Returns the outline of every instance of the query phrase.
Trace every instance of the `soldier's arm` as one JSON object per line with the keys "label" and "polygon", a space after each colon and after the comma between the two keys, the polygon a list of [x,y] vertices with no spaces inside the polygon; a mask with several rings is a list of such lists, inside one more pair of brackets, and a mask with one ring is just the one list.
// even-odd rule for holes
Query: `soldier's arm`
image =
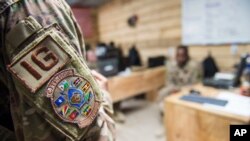
{"label": "soldier's arm", "polygon": [[[1,45],[4,49],[6,54],[4,57],[6,61],[4,65],[8,66],[10,73],[5,75],[12,74],[8,83],[14,88],[10,90],[14,93],[15,101],[13,109],[16,120],[15,125],[21,140],[62,140],[66,139],[75,140],[80,140],[87,139],[87,134],[93,135],[89,131],[98,124],[99,119],[106,114],[101,114],[98,109],[99,105],[102,104],[102,93],[98,87],[84,61],[82,56],[81,49],[84,48],[82,39],[79,28],[74,20],[71,12],[65,4],[64,0],[50,1],[31,1],[21,0],[11,4],[7,3],[6,11],[1,11],[1,28],[6,29],[4,34],[0,37],[5,41]],[[74,80],[74,89],[76,93],[71,94],[81,94],[78,89],[84,91],[92,88],[94,95],[94,105],[78,106],[78,112],[76,108],[69,110],[66,104],[69,104],[70,97],[66,98],[62,89],[69,89],[68,85],[63,80],[67,81]],[[76,77],[80,77],[83,82],[79,85]],[[107,125],[106,122],[102,122],[102,125]],[[87,119],[85,123],[83,114]],[[97,118],[94,117],[98,113]]]}
{"label": "soldier's arm", "polygon": [[115,123],[113,119],[112,119],[114,111],[113,110],[113,106],[111,96],[109,92],[107,91],[109,90],[108,86],[108,82],[107,78],[103,76],[97,72],[93,70],[92,69],[92,73],[94,77],[95,77],[97,82],[102,90],[103,95],[103,99],[102,106],[100,110],[100,118],[98,119],[101,124],[100,123],[100,127],[101,129],[100,134],[98,138],[100,138],[97,140],[110,141],[114,141],[115,139]]}
{"label": "soldier's arm", "polygon": [[72,19],[74,27],[75,27],[75,31],[76,35],[75,33],[76,37],[75,38],[79,44],[79,45],[80,46],[76,47],[79,52],[80,56],[83,56],[81,57],[86,58],[85,49],[85,45],[83,36],[83,32],[82,32],[80,27],[70,7],[66,2],[67,1],[63,0],[62,3],[65,8],[68,9],[70,18]]}

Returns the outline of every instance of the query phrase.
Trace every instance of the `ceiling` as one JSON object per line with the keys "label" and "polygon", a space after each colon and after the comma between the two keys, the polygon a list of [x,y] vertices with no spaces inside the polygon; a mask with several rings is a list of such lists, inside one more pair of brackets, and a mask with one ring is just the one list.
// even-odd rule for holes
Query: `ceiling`
{"label": "ceiling", "polygon": [[96,7],[101,5],[111,0],[65,0],[71,5],[77,5],[91,7]]}

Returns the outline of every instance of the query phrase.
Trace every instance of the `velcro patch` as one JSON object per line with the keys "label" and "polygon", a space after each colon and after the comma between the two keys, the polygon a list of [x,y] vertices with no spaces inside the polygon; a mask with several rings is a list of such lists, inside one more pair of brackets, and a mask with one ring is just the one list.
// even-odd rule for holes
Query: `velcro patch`
{"label": "velcro patch", "polygon": [[41,42],[36,45],[30,50],[25,53],[9,65],[8,68],[13,75],[20,79],[23,84],[33,93],[35,93],[37,89],[38,89],[47,81],[51,78],[53,74],[54,74],[67,63],[70,59],[69,55],[58,45],[56,41],[55,41],[49,36],[45,37]]}

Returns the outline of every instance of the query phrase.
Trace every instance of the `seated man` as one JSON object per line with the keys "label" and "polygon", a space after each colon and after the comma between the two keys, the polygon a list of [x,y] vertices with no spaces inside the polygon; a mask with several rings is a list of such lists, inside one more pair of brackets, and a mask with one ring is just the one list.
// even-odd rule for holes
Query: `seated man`
{"label": "seated man", "polygon": [[179,91],[182,86],[184,86],[191,85],[200,81],[201,79],[202,74],[202,70],[199,64],[194,61],[189,57],[188,48],[187,46],[179,45],[176,52],[176,60],[171,61],[167,63],[167,81],[165,87],[162,88],[159,93],[159,99],[161,99],[168,95],[176,92]]}

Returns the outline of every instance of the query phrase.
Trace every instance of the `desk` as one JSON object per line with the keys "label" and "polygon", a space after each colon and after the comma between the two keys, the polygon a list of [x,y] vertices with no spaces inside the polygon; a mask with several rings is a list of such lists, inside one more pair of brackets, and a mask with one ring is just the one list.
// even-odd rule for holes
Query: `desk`
{"label": "desk", "polygon": [[155,68],[147,69],[145,70],[136,72],[132,72],[130,75],[126,76],[115,76],[108,79],[109,90],[112,98],[114,102],[117,102],[131,97],[136,96],[142,93],[146,93],[148,95],[146,95],[148,100],[152,101],[156,98],[157,94],[157,90],[162,86],[164,85],[166,76],[165,78],[166,71],[165,67],[159,67]]}
{"label": "desk", "polygon": [[204,86],[199,84],[192,87],[186,87],[181,91],[177,93],[166,98],[164,102],[165,106],[164,107],[165,117],[164,115],[165,130],[166,128],[167,141],[229,141],[229,124],[250,124],[250,117],[240,116],[224,112],[221,112],[206,108],[197,103],[190,102],[186,101],[183,101],[179,99],[183,94],[188,94],[190,89],[194,89],[200,91],[202,95],[209,96],[213,97],[217,95],[220,90],[213,88]]}

